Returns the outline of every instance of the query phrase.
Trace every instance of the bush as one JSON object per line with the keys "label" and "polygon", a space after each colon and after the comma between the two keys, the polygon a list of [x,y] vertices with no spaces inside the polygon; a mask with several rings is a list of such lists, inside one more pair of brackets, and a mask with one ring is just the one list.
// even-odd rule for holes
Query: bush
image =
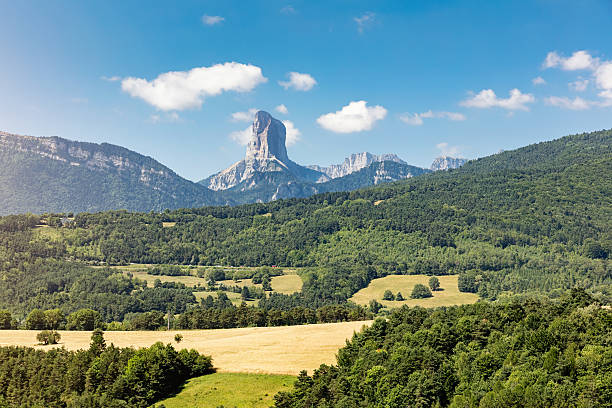
{"label": "bush", "polygon": [[383,300],[392,301],[396,300],[395,299],[395,297],[391,291],[392,290],[386,290],[383,295]]}
{"label": "bush", "polygon": [[61,338],[61,336],[57,331],[51,330],[44,330],[39,333],[38,333],[36,338],[41,344],[46,345],[53,344],[57,344]]}
{"label": "bush", "polygon": [[174,339],[177,344],[181,342],[183,339],[183,338],[182,334],[178,333],[174,336]]}
{"label": "bush", "polygon": [[96,328],[103,328],[104,326],[100,313],[96,311],[89,309],[82,309],[70,314],[67,319],[66,330],[73,330],[90,331]]}
{"label": "bush", "polygon": [[429,280],[429,286],[432,291],[436,291],[440,289],[440,282],[438,278],[434,276],[432,276]]}
{"label": "bush", "polygon": [[410,297],[413,299],[419,299],[431,297],[433,296],[429,288],[422,284],[416,284],[412,292]]}
{"label": "bush", "polygon": [[402,294],[401,292],[398,292],[396,296],[395,295],[395,300],[398,301],[404,301],[405,299]]}

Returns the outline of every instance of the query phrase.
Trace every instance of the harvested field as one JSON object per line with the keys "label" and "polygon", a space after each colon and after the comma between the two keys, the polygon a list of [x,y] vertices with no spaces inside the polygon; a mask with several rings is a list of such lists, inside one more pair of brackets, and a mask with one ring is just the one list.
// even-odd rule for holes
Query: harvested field
{"label": "harvested field", "polygon": [[[119,347],[146,347],[158,341],[172,343],[179,349],[186,348],[193,349],[213,357],[213,364],[221,372],[232,372],[297,375],[303,368],[310,372],[323,363],[330,364],[335,362],[335,356],[339,348],[344,346],[346,340],[351,338],[354,331],[358,331],[365,325],[370,325],[371,321],[350,322],[293,326],[204,330],[152,331],[109,331],[104,333],[108,344],[113,343]],[[47,349],[54,346],[38,346],[35,338],[38,331],[18,330],[1,330],[0,335],[0,346],[18,345]],[[61,340],[59,346],[72,350],[89,348],[91,332],[61,331]],[[173,339],[176,333],[183,334],[183,341],[177,345]]]}
{"label": "harvested field", "polygon": [[[390,308],[399,307],[403,305],[429,307],[448,306],[475,303],[478,299],[477,294],[460,292],[457,285],[458,279],[458,275],[438,276],[442,290],[433,292],[433,297],[422,299],[410,299],[410,295],[414,286],[418,283],[423,284],[427,286],[430,277],[425,275],[390,275],[383,278],[375,279],[365,288],[360,290],[349,299],[357,304],[366,305],[372,300],[375,299],[385,306]],[[400,291],[406,300],[402,301],[387,301],[383,300],[383,295],[386,290],[391,290],[395,296]]]}

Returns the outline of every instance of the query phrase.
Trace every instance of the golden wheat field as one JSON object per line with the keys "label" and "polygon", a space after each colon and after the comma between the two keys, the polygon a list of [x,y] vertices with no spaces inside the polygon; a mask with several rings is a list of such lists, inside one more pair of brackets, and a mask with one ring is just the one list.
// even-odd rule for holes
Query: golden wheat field
{"label": "golden wheat field", "polygon": [[[349,322],[292,326],[202,330],[156,331],[105,331],[105,338],[108,344],[112,343],[119,347],[145,347],[157,342],[172,343],[179,349],[195,349],[201,353],[212,356],[214,366],[221,372],[261,373],[297,375],[303,368],[310,372],[324,363],[328,364],[335,363],[335,356],[337,352],[353,334],[372,321]],[[0,335],[0,346],[28,346],[45,349],[55,346],[38,346],[36,339],[37,331],[21,330],[1,330]],[[91,332],[61,331],[61,338],[59,346],[72,350],[89,348]],[[177,345],[173,340],[176,333],[183,334],[183,341]]]}
{"label": "golden wheat field", "polygon": [[[424,299],[410,299],[410,295],[414,286],[418,283],[428,285],[429,276],[421,275],[390,275],[385,277],[372,280],[366,288],[362,289],[353,295],[350,300],[358,304],[367,305],[370,301],[374,299],[378,301],[386,307],[400,307],[404,305],[412,306],[433,307],[448,306],[475,303],[478,298],[477,294],[460,292],[457,285],[458,279],[458,275],[438,276],[442,290],[433,292],[433,297]],[[395,296],[400,291],[406,300],[402,301],[387,301],[383,300],[383,295],[386,290],[391,290]]]}

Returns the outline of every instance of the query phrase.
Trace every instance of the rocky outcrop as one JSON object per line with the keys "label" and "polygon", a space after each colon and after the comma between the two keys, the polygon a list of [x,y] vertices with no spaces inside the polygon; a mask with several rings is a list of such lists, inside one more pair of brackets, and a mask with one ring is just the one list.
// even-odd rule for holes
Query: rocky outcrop
{"label": "rocky outcrop", "polygon": [[362,153],[356,153],[346,158],[342,164],[332,165],[325,167],[314,165],[306,166],[309,168],[325,174],[331,179],[342,177],[360,170],[369,166],[373,163],[378,162],[390,161],[398,163],[407,164],[395,154],[389,154],[375,155],[368,152],[364,152]]}
{"label": "rocky outcrop", "polygon": [[240,184],[259,173],[280,172],[287,173],[297,181],[319,182],[330,180],[325,174],[299,165],[288,158],[286,147],[286,130],[284,124],[264,111],[257,111],[252,128],[252,135],[247,146],[245,158],[224,170],[199,182],[201,184],[213,190],[226,190],[241,185],[240,189],[253,188],[253,183]]}
{"label": "rocky outcrop", "polygon": [[447,156],[442,156],[435,159],[432,164],[430,168],[433,171],[454,169],[459,168],[467,162],[467,159],[459,158],[455,158]]}

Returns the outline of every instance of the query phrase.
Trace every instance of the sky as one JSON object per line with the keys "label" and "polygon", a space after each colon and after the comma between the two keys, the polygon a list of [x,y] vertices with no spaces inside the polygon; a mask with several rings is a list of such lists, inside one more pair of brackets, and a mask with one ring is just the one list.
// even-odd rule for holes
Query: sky
{"label": "sky", "polygon": [[418,1],[340,1],[226,1],[19,1],[0,1],[0,131],[37,136],[58,136],[73,140],[117,144],[154,158],[184,177],[197,182],[243,158],[253,111],[266,110],[287,125],[288,154],[296,163],[327,165],[340,162],[354,152],[395,153],[412,165],[428,167],[437,155],[475,158],[569,134],[612,128],[612,0]]}

